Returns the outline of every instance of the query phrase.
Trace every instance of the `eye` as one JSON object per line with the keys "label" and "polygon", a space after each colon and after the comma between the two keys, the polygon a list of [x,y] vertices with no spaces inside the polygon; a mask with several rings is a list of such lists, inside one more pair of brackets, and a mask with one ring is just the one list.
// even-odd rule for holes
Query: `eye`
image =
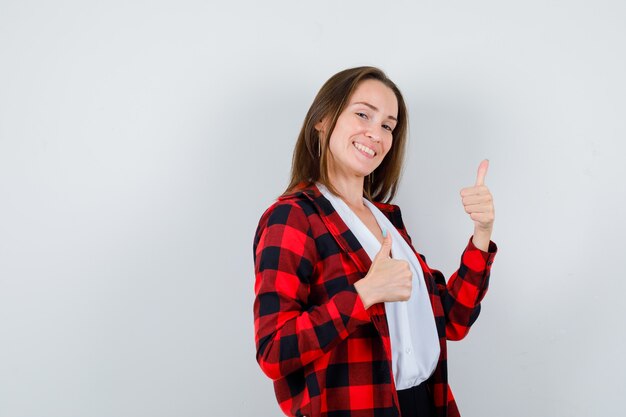
{"label": "eye", "polygon": [[394,131],[392,130],[394,129],[390,126],[385,124],[384,126],[383,124],[383,128],[389,131],[390,132]]}
{"label": "eye", "polygon": [[368,118],[367,114],[360,112],[356,112],[358,113],[354,113],[361,118],[365,119],[369,119]]}

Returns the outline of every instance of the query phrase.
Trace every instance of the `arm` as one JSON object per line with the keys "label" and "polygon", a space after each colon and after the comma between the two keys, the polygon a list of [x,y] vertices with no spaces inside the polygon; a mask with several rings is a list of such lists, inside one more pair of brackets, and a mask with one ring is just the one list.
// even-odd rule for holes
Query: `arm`
{"label": "arm", "polygon": [[470,327],[478,317],[480,310],[480,303],[487,290],[491,265],[497,251],[496,245],[490,240],[495,216],[492,194],[484,183],[489,165],[489,160],[484,160],[479,164],[475,185],[461,190],[461,195],[464,208],[474,223],[474,234],[462,255],[460,267],[450,278],[447,284],[440,271],[431,270],[438,287],[446,318],[446,335],[449,340],[459,340],[466,336]]}
{"label": "arm", "polygon": [[447,283],[442,273],[437,270],[429,269],[435,280],[443,306],[446,319],[446,336],[448,340],[459,340],[465,337],[469,331],[470,327],[476,320],[480,312],[480,304],[487,291],[491,266],[497,250],[495,242],[488,241],[488,252],[481,250],[474,245],[471,237],[462,255],[459,269],[451,276]]}
{"label": "arm", "polygon": [[[470,326],[474,323],[480,313],[480,304],[487,291],[491,267],[497,251],[497,247],[495,243],[489,240],[479,241],[488,237],[487,235],[480,236],[475,234],[469,241],[462,255],[459,268],[447,281],[441,272],[428,266],[424,257],[413,248],[412,240],[406,229],[399,207],[395,205],[389,218],[410,245],[418,256],[422,258],[425,266],[424,273],[430,273],[433,277],[444,312],[446,327],[446,337],[450,340],[459,340],[465,337],[469,331]],[[489,251],[481,250],[476,244],[477,240]]]}
{"label": "arm", "polygon": [[316,263],[319,257],[308,219],[301,207],[292,202],[284,202],[270,208],[261,218],[254,240],[255,284],[254,318],[257,361],[266,375],[275,380],[290,374],[324,355],[343,340],[359,326],[371,320],[353,285],[337,293],[324,304],[313,306],[307,304]]}

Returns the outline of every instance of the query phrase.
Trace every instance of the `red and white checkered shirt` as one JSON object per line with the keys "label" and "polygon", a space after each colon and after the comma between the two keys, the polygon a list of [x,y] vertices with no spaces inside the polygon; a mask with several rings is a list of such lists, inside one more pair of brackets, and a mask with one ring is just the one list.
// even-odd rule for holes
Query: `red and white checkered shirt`
{"label": "red and white checkered shirt", "polygon": [[[273,379],[276,396],[282,410],[287,416],[358,417],[401,416],[392,371],[389,331],[383,303],[376,304],[365,310],[353,284],[365,276],[371,265],[370,258],[329,202],[312,183],[301,188],[291,195],[281,197],[261,216],[254,240],[255,286],[254,319],[258,362],[266,375]],[[399,207],[391,204],[374,203],[389,219],[415,252],[421,264],[430,297],[440,342],[440,355],[437,367],[427,383],[438,417],[460,416],[447,380],[446,341],[463,339],[478,316],[481,302],[487,290],[491,266],[497,250],[495,243],[490,242],[488,252],[480,251],[470,240],[462,255],[459,269],[446,281],[441,272],[428,267],[423,256],[415,251],[403,223]]]}

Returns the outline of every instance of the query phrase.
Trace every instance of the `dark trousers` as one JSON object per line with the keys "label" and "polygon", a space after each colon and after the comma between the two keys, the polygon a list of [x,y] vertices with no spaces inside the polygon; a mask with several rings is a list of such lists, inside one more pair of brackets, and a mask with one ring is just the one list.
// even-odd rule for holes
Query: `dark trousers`
{"label": "dark trousers", "polygon": [[408,389],[397,391],[401,413],[402,417],[429,417],[433,416],[434,410],[433,411],[432,399],[428,390],[426,380],[419,385]]}

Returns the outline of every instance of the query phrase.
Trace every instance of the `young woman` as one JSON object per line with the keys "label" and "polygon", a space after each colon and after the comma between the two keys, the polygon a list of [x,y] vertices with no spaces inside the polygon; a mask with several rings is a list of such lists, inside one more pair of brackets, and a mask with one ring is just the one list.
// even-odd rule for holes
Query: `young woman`
{"label": "young woman", "polygon": [[476,228],[461,257],[460,267],[446,282],[441,272],[430,268],[413,246],[403,223],[399,207],[390,203],[397,189],[404,155],[407,132],[407,111],[400,90],[381,70],[371,67],[358,67],[339,72],[327,81],[316,96],[307,114],[294,151],[291,180],[286,192],[262,214],[254,239],[255,287],[254,313],[258,362],[265,374],[273,380],[277,399],[283,412],[290,416],[366,417],[393,416],[459,416],[447,379],[446,341],[463,339],[478,316],[481,301],[486,293],[491,265],[497,249],[490,239],[494,220],[492,196],[484,183],[488,161],[480,163],[476,184],[461,191],[462,202]]}

